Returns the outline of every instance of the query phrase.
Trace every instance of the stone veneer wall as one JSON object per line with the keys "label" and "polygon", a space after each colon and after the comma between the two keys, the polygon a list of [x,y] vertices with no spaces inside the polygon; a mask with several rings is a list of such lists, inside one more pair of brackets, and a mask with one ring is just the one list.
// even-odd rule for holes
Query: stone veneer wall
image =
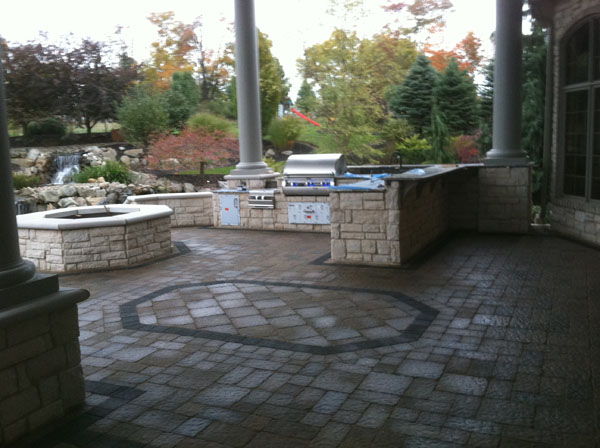
{"label": "stone veneer wall", "polygon": [[337,191],[330,194],[332,214],[331,244],[332,260],[340,262],[358,262],[380,264],[397,264],[404,263],[441,236],[448,228],[447,194],[442,177],[415,182],[395,181],[387,182],[385,192],[358,191]]}
{"label": "stone veneer wall", "polygon": [[597,0],[570,0],[556,2],[554,18],[552,27],[554,44],[553,53],[553,80],[552,129],[553,129],[551,149],[550,203],[550,220],[553,231],[584,241],[595,244],[600,244],[600,201],[587,202],[584,198],[569,197],[562,194],[561,171],[563,165],[559,142],[560,116],[560,50],[563,37],[575,24],[583,19],[589,14],[600,14],[600,7]]}
{"label": "stone veneer wall", "polygon": [[478,228],[480,232],[527,233],[529,229],[531,210],[531,167],[500,167],[488,166],[479,169],[479,183]]}
{"label": "stone veneer wall", "polygon": [[171,216],[171,227],[204,226],[208,226],[213,225],[213,192],[198,192],[200,193],[162,194],[158,194],[129,197],[125,203],[165,205],[171,208],[174,212]]}
{"label": "stone veneer wall", "polygon": [[70,410],[82,404],[85,398],[82,370],[80,364],[79,331],[78,327],[77,306],[74,304],[67,307],[4,326],[0,326],[0,446],[5,446],[68,414]]}
{"label": "stone veneer wall", "polygon": [[153,259],[162,257],[171,253],[170,217],[162,217],[155,219],[122,226],[100,227],[84,229],[63,230],[19,229],[19,243],[22,256],[34,262],[37,270],[53,272],[75,272],[131,266]]}
{"label": "stone veneer wall", "polygon": [[[280,190],[276,190],[275,195],[275,209],[257,209],[248,207],[248,192],[219,193],[214,195],[213,206],[213,220],[215,227],[232,228],[241,228],[259,230],[297,231],[318,232],[322,232],[326,233],[330,232],[330,225],[316,224],[289,224],[288,203],[293,202],[329,202],[329,196],[286,196]],[[238,196],[240,200],[240,213],[241,221],[240,226],[224,226],[221,224],[220,201],[220,196],[224,194],[234,194]]]}

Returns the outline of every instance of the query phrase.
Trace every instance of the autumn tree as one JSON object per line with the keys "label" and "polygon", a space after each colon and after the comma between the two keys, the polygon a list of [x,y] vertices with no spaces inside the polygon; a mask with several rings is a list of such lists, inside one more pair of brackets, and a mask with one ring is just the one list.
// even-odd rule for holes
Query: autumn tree
{"label": "autumn tree", "polygon": [[425,137],[431,125],[431,115],[433,103],[433,90],[438,76],[427,57],[421,54],[417,58],[415,62],[412,66],[409,73],[402,84],[393,86],[388,93],[388,101],[390,110],[398,117],[405,118],[418,134]]}
{"label": "autumn tree", "polygon": [[456,60],[451,59],[446,69],[439,79],[434,90],[434,101],[438,109],[443,121],[447,127],[448,133],[452,136],[469,134],[474,131],[478,123],[478,102],[476,92],[476,88],[472,79],[465,70],[461,70]]}
{"label": "autumn tree", "polygon": [[359,39],[356,33],[337,29],[327,41],[308,48],[303,59],[298,60],[298,67],[305,79],[313,85],[319,96],[319,105],[316,111],[325,129],[333,137],[335,146],[358,162],[363,161],[374,161],[382,155],[379,150],[374,149],[372,145],[378,138],[379,131],[387,117],[387,106],[385,94],[390,84],[402,82],[416,56],[415,46],[403,37],[386,34],[377,35],[370,39]]}
{"label": "autumn tree", "polygon": [[415,35],[423,31],[434,32],[444,28],[445,24],[445,13],[453,7],[451,0],[414,0],[410,2],[398,2],[391,0],[384,8],[386,11],[400,15],[405,19],[409,18],[409,25],[401,28],[399,33],[407,35]]}
{"label": "autumn tree", "polygon": [[158,87],[164,89],[168,88],[174,72],[185,71],[193,71],[193,65],[189,58],[189,54],[193,48],[195,41],[195,36],[194,29],[197,24],[185,24],[174,19],[174,11],[160,13],[153,13],[147,18],[151,23],[157,26],[159,39],[152,43],[153,51],[152,50],[151,62],[146,69],[145,74],[145,81]]}
{"label": "autumn tree", "polygon": [[481,44],[481,40],[475,36],[473,32],[469,32],[466,37],[459,42],[452,50],[437,49],[429,44],[425,44],[424,51],[432,61],[432,65],[437,71],[442,72],[446,69],[451,59],[456,60],[461,70],[466,70],[471,73],[476,72],[479,68],[483,58],[480,52]]}
{"label": "autumn tree", "polygon": [[323,118],[327,130],[334,139],[336,148],[355,160],[373,160],[379,153],[368,144],[377,120],[383,117],[382,109],[369,90],[367,66],[359,57],[361,41],[356,34],[337,29],[332,34],[329,40],[306,49],[304,59],[298,60],[298,66],[303,76],[314,83],[318,90],[321,101],[318,110],[318,115]]}

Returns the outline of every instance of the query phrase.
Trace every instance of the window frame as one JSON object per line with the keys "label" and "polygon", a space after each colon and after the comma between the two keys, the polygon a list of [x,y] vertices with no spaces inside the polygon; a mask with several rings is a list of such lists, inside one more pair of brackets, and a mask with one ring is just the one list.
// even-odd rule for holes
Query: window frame
{"label": "window frame", "polygon": [[[594,153],[594,118],[596,90],[600,90],[600,68],[599,70],[598,79],[594,79],[594,60],[595,52],[600,52],[600,11],[596,10],[571,26],[569,30],[563,35],[559,49],[559,82],[558,86],[559,96],[559,124],[558,141],[559,148],[558,157],[558,196],[587,202],[600,203],[600,198],[593,199],[591,196],[592,192],[592,184]],[[567,93],[585,91],[587,100],[587,107],[586,111],[587,117],[585,142],[586,146],[585,157],[586,163],[584,196],[565,193],[566,138],[567,102]],[[589,27],[588,46],[588,81],[570,84],[566,84],[568,64],[567,53],[568,42],[586,23]],[[598,21],[598,26],[593,25]]]}

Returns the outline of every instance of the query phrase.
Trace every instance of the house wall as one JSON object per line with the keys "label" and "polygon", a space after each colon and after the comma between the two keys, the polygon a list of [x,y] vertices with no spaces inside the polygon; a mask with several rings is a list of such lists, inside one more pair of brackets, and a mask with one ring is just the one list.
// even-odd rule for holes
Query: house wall
{"label": "house wall", "polygon": [[552,57],[553,61],[552,141],[551,146],[550,202],[550,221],[555,232],[594,244],[600,244],[600,201],[585,202],[585,199],[562,195],[561,173],[562,169],[562,154],[560,150],[560,140],[559,130],[561,125],[560,110],[560,53],[562,41],[568,31],[576,24],[589,15],[600,13],[600,7],[597,0],[570,0],[556,2],[552,27],[554,44]]}

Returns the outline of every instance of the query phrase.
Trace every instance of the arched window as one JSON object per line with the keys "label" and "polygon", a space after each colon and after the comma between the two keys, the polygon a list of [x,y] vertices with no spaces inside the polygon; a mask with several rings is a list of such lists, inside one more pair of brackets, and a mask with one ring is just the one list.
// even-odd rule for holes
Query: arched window
{"label": "arched window", "polygon": [[564,62],[562,91],[564,104],[563,113],[563,130],[562,145],[564,154],[563,189],[564,194],[586,198],[600,200],[600,17],[596,16],[585,21],[570,33],[563,47]]}

